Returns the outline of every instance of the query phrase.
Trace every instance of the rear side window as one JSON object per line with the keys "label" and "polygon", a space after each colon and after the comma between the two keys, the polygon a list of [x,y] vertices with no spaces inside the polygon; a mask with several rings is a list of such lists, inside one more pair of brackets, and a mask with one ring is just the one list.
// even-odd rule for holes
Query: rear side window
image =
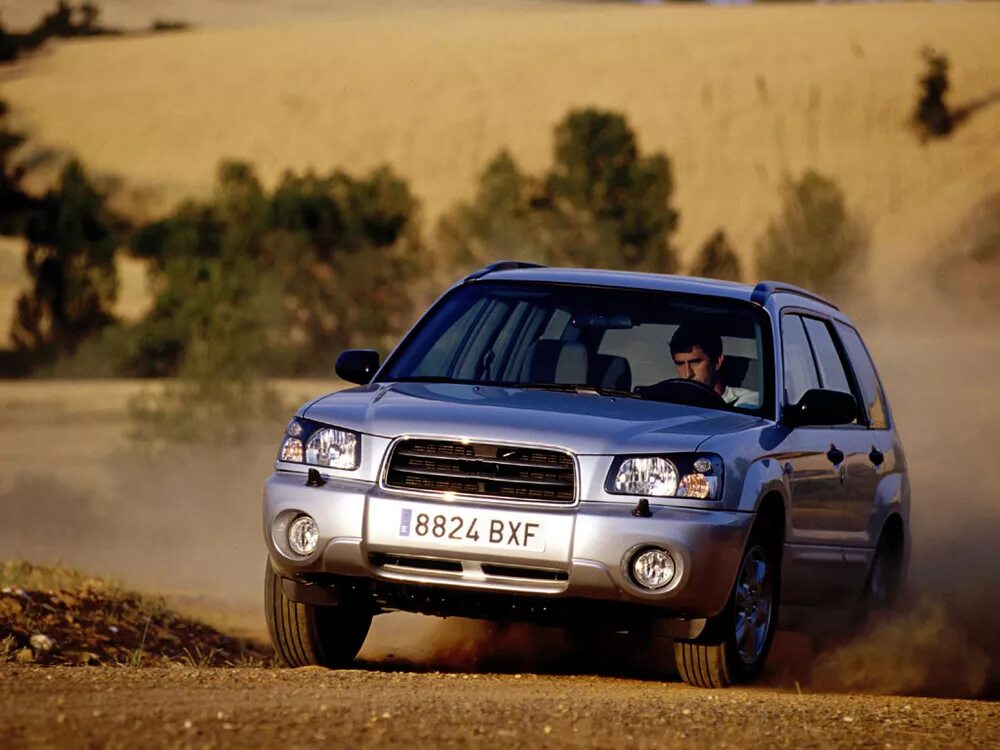
{"label": "rear side window", "polygon": [[861,392],[871,428],[886,430],[889,426],[885,398],[871,358],[858,333],[851,327],[838,322],[835,327],[848,355]]}
{"label": "rear side window", "polygon": [[815,366],[809,342],[800,316],[786,315],[782,319],[782,350],[785,394],[787,404],[796,404],[807,390],[820,387],[819,377]]}
{"label": "rear side window", "polygon": [[853,395],[849,383],[840,355],[833,340],[827,324],[821,320],[805,317],[803,321],[818,366],[822,388],[832,390],[844,392]]}

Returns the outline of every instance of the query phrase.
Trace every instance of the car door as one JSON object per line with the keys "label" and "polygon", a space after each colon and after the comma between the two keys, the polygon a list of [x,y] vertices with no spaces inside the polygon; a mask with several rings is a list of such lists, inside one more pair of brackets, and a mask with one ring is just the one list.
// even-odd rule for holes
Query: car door
{"label": "car door", "polygon": [[[784,466],[791,492],[790,503],[791,526],[796,540],[805,543],[834,543],[840,541],[836,529],[841,512],[841,474],[842,462],[832,460],[827,454],[831,449],[825,428],[802,426],[794,429],[789,441],[792,451],[786,458]],[[795,404],[807,390],[821,387],[818,372],[801,317],[786,313],[782,318],[782,352],[786,404]]]}
{"label": "car door", "polygon": [[861,395],[849,374],[851,370],[842,347],[838,346],[831,321],[811,316],[803,316],[802,320],[817,366],[822,388],[848,393],[854,396],[859,405],[858,413],[853,423],[824,427],[830,447],[828,453],[839,459],[840,503],[832,525],[840,543],[846,545],[859,542],[857,513],[872,501],[873,485],[871,480],[872,466],[868,456],[870,449],[868,432],[864,412],[860,407],[863,401]]}
{"label": "car door", "polygon": [[[843,550],[844,536],[848,526],[846,495],[849,491],[847,481],[849,464],[855,460],[859,443],[853,434],[857,429],[824,426],[803,425],[794,428],[787,439],[792,450],[786,457],[784,467],[789,487],[792,542],[796,545],[789,551],[797,560],[794,577],[784,582],[793,589],[790,593],[802,603],[829,603],[849,595],[850,589],[845,583]],[[786,312],[782,317],[782,358],[785,405],[796,404],[807,390],[818,388],[850,391],[848,379],[825,322],[802,314]]]}
{"label": "car door", "polygon": [[888,477],[898,471],[894,440],[885,399],[878,376],[867,350],[856,330],[838,321],[835,328],[843,351],[850,364],[854,379],[856,395],[862,407],[860,417],[862,428],[858,433],[859,443],[857,460],[849,467],[851,491],[848,497],[845,543],[848,547],[874,548],[880,530],[873,522],[877,509],[879,486]]}

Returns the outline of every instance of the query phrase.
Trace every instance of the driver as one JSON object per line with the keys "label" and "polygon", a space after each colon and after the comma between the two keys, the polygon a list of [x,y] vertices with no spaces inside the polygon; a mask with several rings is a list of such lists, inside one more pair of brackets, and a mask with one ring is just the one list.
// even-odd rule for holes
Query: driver
{"label": "driver", "polygon": [[720,371],[724,360],[722,340],[718,333],[710,329],[690,324],[684,324],[677,329],[670,341],[670,351],[680,378],[699,382],[715,390],[728,405],[738,407],[756,407],[760,404],[757,391],[727,385],[722,379]]}

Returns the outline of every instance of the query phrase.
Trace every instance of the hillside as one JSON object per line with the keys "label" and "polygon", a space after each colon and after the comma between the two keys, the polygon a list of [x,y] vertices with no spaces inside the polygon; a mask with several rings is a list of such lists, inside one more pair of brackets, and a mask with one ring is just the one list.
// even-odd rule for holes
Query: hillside
{"label": "hillside", "polygon": [[23,65],[0,89],[40,143],[77,152],[94,168],[124,176],[129,185],[154,188],[166,199],[206,190],[220,157],[235,156],[256,162],[266,180],[276,179],[285,167],[362,170],[387,161],[411,179],[430,219],[468,193],[485,161],[503,145],[531,170],[549,163],[552,127],[571,106],[595,105],[624,111],[637,129],[644,149],[665,149],[673,159],[682,220],[678,243],[690,253],[720,224],[746,254],[776,205],[782,179],[812,166],[841,180],[849,198],[872,222],[880,271],[929,251],[952,230],[978,199],[1000,186],[1000,106],[985,106],[950,141],[922,146],[907,129],[924,44],[946,52],[952,60],[952,104],[959,105],[990,96],[1000,79],[1000,50],[995,43],[1000,4],[771,5],[747,7],[578,5],[495,1],[470,11],[428,1],[405,10],[395,3],[378,3],[362,14],[356,2],[333,3],[309,21],[128,39],[69,42]]}

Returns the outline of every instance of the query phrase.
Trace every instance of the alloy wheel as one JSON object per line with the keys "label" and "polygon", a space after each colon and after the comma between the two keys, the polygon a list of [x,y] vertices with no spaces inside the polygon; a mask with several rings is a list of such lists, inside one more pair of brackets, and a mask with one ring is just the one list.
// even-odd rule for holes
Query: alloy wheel
{"label": "alloy wheel", "polygon": [[772,597],[773,588],[771,571],[765,549],[758,545],[751,548],[744,557],[735,592],[734,632],[737,651],[742,662],[749,667],[755,664],[766,647],[770,627],[773,606]]}

